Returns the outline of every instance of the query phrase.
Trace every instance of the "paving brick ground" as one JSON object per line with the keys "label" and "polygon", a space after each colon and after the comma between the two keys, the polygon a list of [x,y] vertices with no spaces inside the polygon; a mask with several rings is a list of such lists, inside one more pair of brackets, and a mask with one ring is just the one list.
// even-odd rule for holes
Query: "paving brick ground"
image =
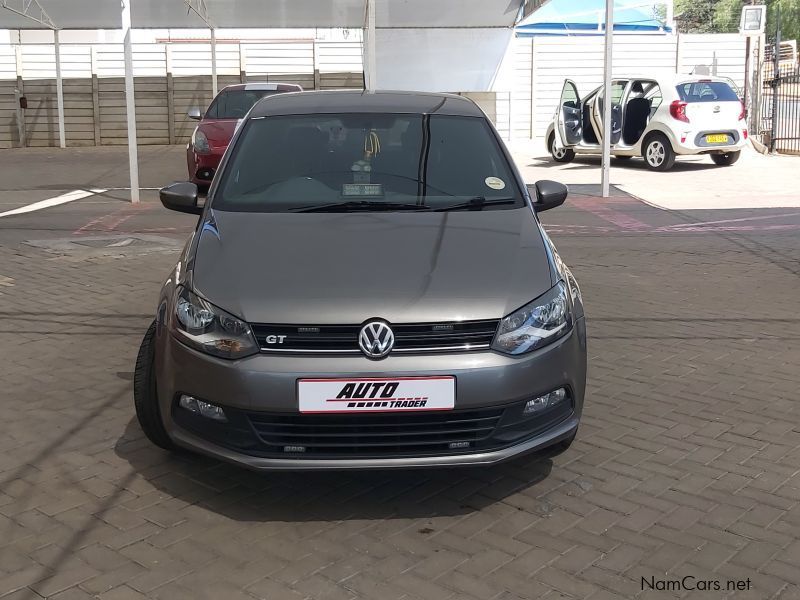
{"label": "paving brick ground", "polygon": [[[576,188],[568,205],[543,217],[556,243],[582,284],[589,319],[590,369],[585,418],[573,449],[556,459],[526,458],[491,469],[378,473],[256,474],[190,455],[168,455],[145,441],[133,415],[131,385],[134,354],[152,314],[158,288],[177,251],[144,243],[137,235],[150,234],[181,244],[193,218],[165,212],[149,197],[139,209],[102,197],[0,221],[0,579],[0,599],[162,599],[452,599],[777,598],[800,599],[800,412],[797,405],[800,374],[800,218],[791,211],[722,211],[690,214],[664,213],[623,195],[604,201],[592,196],[594,188]],[[722,591],[643,590],[643,578],[660,588],[686,576],[721,582]],[[95,242],[57,251],[27,243],[63,239]],[[751,587],[735,593],[724,589],[729,580]],[[179,165],[180,151],[171,151],[171,165]]]}

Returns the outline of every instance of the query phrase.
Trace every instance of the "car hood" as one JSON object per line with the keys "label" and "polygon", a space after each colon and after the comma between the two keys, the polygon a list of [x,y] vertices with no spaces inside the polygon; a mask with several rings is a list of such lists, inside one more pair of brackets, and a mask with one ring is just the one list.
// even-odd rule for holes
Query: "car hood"
{"label": "car hood", "polygon": [[227,147],[231,140],[239,121],[236,119],[226,119],[224,120],[202,120],[198,127],[206,137],[211,147]]}
{"label": "car hood", "polygon": [[551,286],[551,271],[541,232],[528,208],[512,210],[469,211],[425,213],[262,213],[210,211],[200,232],[192,266],[192,287],[212,303],[250,322],[284,324],[358,324],[374,316],[395,323],[493,319],[501,317],[546,292]]}

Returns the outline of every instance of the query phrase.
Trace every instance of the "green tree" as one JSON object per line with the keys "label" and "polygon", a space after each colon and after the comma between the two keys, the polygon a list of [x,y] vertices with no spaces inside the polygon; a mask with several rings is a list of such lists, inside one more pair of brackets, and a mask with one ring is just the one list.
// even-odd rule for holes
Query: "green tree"
{"label": "green tree", "polygon": [[[751,4],[751,0],[675,0],[675,11],[679,31],[685,33],[733,33],[738,31],[742,6]],[[782,40],[800,40],[800,0],[757,0],[755,4],[767,4],[767,37],[774,37],[779,4],[780,6]]]}
{"label": "green tree", "polygon": [[683,33],[705,33],[716,32],[714,21],[715,9],[720,0],[676,0],[675,5],[675,16],[679,31]]}

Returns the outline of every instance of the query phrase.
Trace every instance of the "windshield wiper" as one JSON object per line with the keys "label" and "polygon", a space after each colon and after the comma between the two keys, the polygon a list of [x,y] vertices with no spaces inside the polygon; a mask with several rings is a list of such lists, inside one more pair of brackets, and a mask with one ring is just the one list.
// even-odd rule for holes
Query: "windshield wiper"
{"label": "windshield wiper", "polygon": [[517,200],[510,198],[489,200],[483,196],[477,196],[465,202],[434,209],[436,211],[471,210],[481,210],[486,206],[515,204]]}
{"label": "windshield wiper", "polygon": [[292,212],[337,212],[380,210],[413,210],[417,211],[422,210],[431,210],[430,206],[422,204],[398,203],[362,200],[360,201],[349,201],[319,205],[306,206],[289,209]]}

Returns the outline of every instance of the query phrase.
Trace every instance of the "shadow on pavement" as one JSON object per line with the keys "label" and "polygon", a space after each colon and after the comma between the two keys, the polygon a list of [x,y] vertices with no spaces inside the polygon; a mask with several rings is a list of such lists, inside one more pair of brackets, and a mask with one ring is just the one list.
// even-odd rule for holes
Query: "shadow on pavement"
{"label": "shadow on pavement", "polygon": [[[540,455],[522,457],[501,466],[474,468],[341,472],[256,472],[184,451],[169,453],[156,448],[144,436],[133,417],[115,446],[115,452],[160,491],[189,504],[198,505],[208,510],[238,521],[342,521],[465,515],[482,509],[537,484],[549,476],[553,464],[551,459]],[[543,502],[542,512],[549,510]],[[531,496],[531,504],[538,502]]]}
{"label": "shadow on pavement", "polygon": [[[559,168],[564,171],[598,168],[602,165],[600,155],[579,155],[570,163],[557,163],[548,155],[532,156],[533,163],[526,165],[532,167]],[[691,172],[718,169],[722,168],[712,162],[710,158],[706,157],[708,163],[690,162],[684,161],[679,157],[669,172]],[[642,158],[638,157],[626,160],[612,157],[612,164],[613,168],[648,171],[648,167]],[[654,176],[659,173],[653,172]]]}

